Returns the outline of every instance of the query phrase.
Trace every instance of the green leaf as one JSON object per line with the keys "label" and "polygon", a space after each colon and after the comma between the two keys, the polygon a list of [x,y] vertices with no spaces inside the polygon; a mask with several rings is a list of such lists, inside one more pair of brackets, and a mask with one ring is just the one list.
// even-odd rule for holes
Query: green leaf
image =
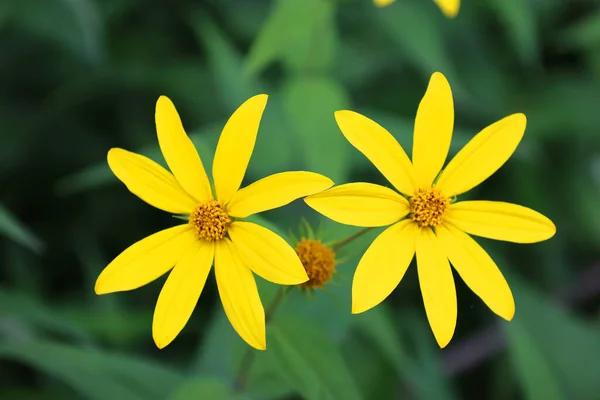
{"label": "green leaf", "polygon": [[285,107],[295,129],[305,156],[307,168],[312,171],[325,174],[336,182],[342,182],[346,180],[348,171],[348,151],[350,147],[336,124],[334,116],[335,111],[348,108],[349,104],[348,96],[343,87],[330,78],[309,76],[304,77],[291,78],[284,92]]}
{"label": "green leaf", "polygon": [[[355,327],[370,341],[374,344],[375,348],[388,363],[395,368],[396,372],[404,381],[411,390],[416,393],[418,398],[435,400],[442,399],[453,399],[452,393],[448,388],[444,377],[441,372],[434,353],[424,343],[418,351],[416,356],[411,354],[400,339],[399,333],[395,326],[395,322],[384,304],[381,304],[375,308],[364,313],[354,316]],[[415,325],[418,330],[421,322],[416,322],[409,325]],[[408,321],[402,318],[402,323],[408,325]]]}
{"label": "green leaf", "polygon": [[558,42],[563,48],[577,50],[585,50],[592,49],[600,43],[600,12],[591,14],[566,28],[558,34]]}
{"label": "green leaf", "polygon": [[361,399],[358,389],[346,366],[337,346],[328,336],[309,320],[303,320],[296,317],[276,320],[270,328],[270,335],[268,348],[266,353],[271,357],[281,377],[296,389],[300,395],[309,400],[324,399],[335,399],[346,400]]}
{"label": "green leaf", "polygon": [[564,398],[579,400],[594,398],[600,391],[600,383],[597,372],[600,368],[600,337],[594,328],[546,300],[535,291],[527,286],[512,279],[512,287],[517,307],[517,311],[512,322],[504,324],[514,362],[514,367],[521,373],[517,374],[529,399]]}
{"label": "green leaf", "polygon": [[228,400],[233,399],[230,388],[227,387],[224,382],[214,378],[192,378],[186,381],[169,396],[168,400],[195,400],[199,399],[222,400]]}
{"label": "green leaf", "polygon": [[143,400],[162,399],[175,387],[181,383],[182,377],[177,373],[167,368],[149,362],[101,352],[92,349],[78,348],[46,341],[12,341],[0,347],[0,358],[15,360],[27,364],[56,378],[63,381],[84,397],[92,400],[137,399]]}
{"label": "green leaf", "polygon": [[0,325],[17,324],[26,324],[42,330],[66,335],[76,339],[83,340],[89,339],[89,334],[73,321],[65,317],[52,308],[26,295],[19,293],[15,293],[4,290],[0,290],[0,319],[5,322]]}
{"label": "green leaf", "polygon": [[3,235],[37,253],[41,253],[45,249],[45,244],[28,228],[24,225],[7,209],[0,203],[0,235]]}
{"label": "green leaf", "polygon": [[538,29],[532,5],[530,0],[494,0],[490,2],[490,6],[504,25],[506,33],[512,40],[513,45],[518,52],[520,57],[524,63],[530,64],[539,62],[540,50],[539,39],[537,35]]}
{"label": "green leaf", "polygon": [[406,57],[407,63],[413,63],[427,80],[434,71],[442,71],[452,84],[454,95],[459,98],[465,94],[453,62],[447,53],[444,38],[444,33],[440,27],[443,17],[426,9],[430,5],[420,1],[402,1],[392,6],[374,10],[381,26],[395,42]]}
{"label": "green leaf", "polygon": [[100,16],[94,2],[90,0],[61,0],[57,1],[35,0],[16,1],[15,16],[17,22],[32,33],[44,39],[52,41],[77,55],[92,65],[99,65],[105,60],[105,50],[103,42],[103,34]]}
{"label": "green leaf", "polygon": [[291,67],[315,70],[327,69],[333,62],[336,45],[334,27],[334,2],[324,0],[279,0],[274,3],[274,8],[264,24],[252,46],[246,61],[246,71],[250,74],[256,74],[274,61],[285,59]]}

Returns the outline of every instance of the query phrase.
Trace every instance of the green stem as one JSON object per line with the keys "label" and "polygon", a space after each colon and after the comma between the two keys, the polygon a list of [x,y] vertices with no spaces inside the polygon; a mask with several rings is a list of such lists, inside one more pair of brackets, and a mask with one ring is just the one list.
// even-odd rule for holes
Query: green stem
{"label": "green stem", "polygon": [[367,227],[351,235],[350,236],[335,243],[331,246],[333,251],[336,252],[341,248],[359,237],[373,229],[372,227]]}
{"label": "green stem", "polygon": [[[240,368],[235,381],[234,391],[238,393],[243,392],[246,386],[251,367],[254,361],[256,350],[248,348],[241,362]],[[290,288],[289,286],[281,286],[265,313],[265,325],[267,326],[272,319],[276,310]]]}

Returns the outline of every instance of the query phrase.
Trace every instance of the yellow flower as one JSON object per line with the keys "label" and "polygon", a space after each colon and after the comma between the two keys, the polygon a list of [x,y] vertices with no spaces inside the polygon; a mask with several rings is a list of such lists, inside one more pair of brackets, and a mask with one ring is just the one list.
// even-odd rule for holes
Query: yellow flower
{"label": "yellow flower", "polygon": [[131,192],[150,205],[169,213],[189,215],[187,223],[160,231],[130,246],[111,262],[96,280],[95,293],[102,294],[136,289],[158,278],[173,268],[159,295],[153,318],[152,333],[157,346],[162,349],[177,336],[189,319],[202,291],[214,260],[216,281],[223,307],[234,329],[252,348],[266,349],[264,311],[252,272],[276,284],[295,285],[308,281],[308,277],[294,249],[283,239],[271,231],[256,224],[239,220],[260,212],[283,206],[299,198],[327,189],[334,184],[331,180],[319,174],[301,171],[278,173],[259,180],[244,188],[240,188],[255,142],[261,118],[267,102],[267,95],[257,95],[244,102],[226,123],[218,143],[212,168],[215,196],[201,161],[192,142],[186,134],[174,105],[167,97],[161,96],[157,101],[155,118],[159,145],[172,174],[147,157],[114,147],[108,153],[108,164],[113,172]]}
{"label": "yellow flower", "polygon": [[555,234],[556,228],[550,220],[536,211],[514,204],[489,201],[465,201],[453,203],[453,198],[475,187],[494,173],[509,159],[521,140],[527,124],[524,114],[513,114],[483,129],[442,169],[449,151],[454,121],[453,99],[450,86],[443,74],[435,72],[432,76],[425,94],[418,108],[415,123],[412,162],[391,134],[372,120],[352,111],[337,111],[334,116],[341,130],[349,142],[367,157],[403,196],[389,188],[368,183],[352,183],[338,186],[306,198],[307,204],[332,220],[349,225],[366,227],[391,226],[376,238],[361,259],[354,275],[352,293],[352,313],[361,313],[379,304],[396,288],[416,253],[418,275],[426,313],[439,347],[445,347],[453,337],[457,315],[457,300],[450,262],[464,281],[485,303],[491,310],[507,320],[513,319],[515,307],[511,290],[495,263],[468,233],[476,236],[519,243],[531,243],[546,240]]}
{"label": "yellow flower", "polygon": [[[446,16],[450,18],[454,18],[458,13],[460,6],[460,0],[434,0],[434,1]],[[373,0],[374,4],[379,7],[384,7],[396,1],[394,0]]]}

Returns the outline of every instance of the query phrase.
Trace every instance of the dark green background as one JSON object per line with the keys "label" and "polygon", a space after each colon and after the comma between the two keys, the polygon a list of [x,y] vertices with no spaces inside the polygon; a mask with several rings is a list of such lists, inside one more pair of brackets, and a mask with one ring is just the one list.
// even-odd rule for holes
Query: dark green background
{"label": "dark green background", "polygon": [[[357,261],[377,232],[372,232],[342,251],[335,282],[306,299],[295,290],[282,305],[268,329],[268,351],[257,354],[244,398],[253,399],[549,399],[600,399],[600,263],[600,0],[465,0],[457,19],[447,20],[431,0],[400,0],[386,9],[376,9],[369,0],[185,0],[4,0],[0,1],[0,345],[0,399],[227,399],[242,355],[249,348],[226,322],[212,276],[189,323],[173,343],[160,352],[151,339],[151,317],[163,279],[133,292],[96,296],[92,290],[97,275],[120,251],[149,234],[177,223],[170,216],[143,203],[114,178],[106,164],[107,149],[117,146],[140,152],[164,164],[157,146],[154,124],[154,104],[161,93],[171,97],[208,168],[222,124],[245,99],[262,92],[270,96],[245,183],[284,170],[305,169],[325,174],[339,183],[356,181],[385,182],[375,168],[342,137],[332,116],[335,109],[350,108],[374,119],[389,129],[410,154],[414,114],[432,71],[443,71],[453,87],[456,109],[452,154],[484,127],[511,113],[524,112],[529,120],[523,141],[509,162],[481,186],[462,197],[514,202],[536,209],[554,220],[559,232],[549,241],[528,246],[477,239],[492,255],[508,279],[516,297],[516,316],[510,324],[495,316],[457,277],[459,312],[455,338],[444,351],[438,348],[426,321],[414,266],[390,298],[367,314],[350,315],[350,283]],[[281,232],[297,231],[302,215],[315,226],[322,220],[324,240],[337,240],[358,230],[323,220],[300,201],[261,216]],[[260,281],[261,296],[267,305],[276,288]]]}

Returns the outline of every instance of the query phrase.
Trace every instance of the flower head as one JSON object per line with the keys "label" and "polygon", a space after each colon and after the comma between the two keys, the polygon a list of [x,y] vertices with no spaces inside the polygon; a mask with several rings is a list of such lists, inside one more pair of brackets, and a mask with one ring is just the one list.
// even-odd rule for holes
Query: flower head
{"label": "flower head", "polygon": [[309,280],[301,284],[302,288],[313,289],[322,288],[328,282],[329,282],[335,273],[335,267],[336,263],[335,254],[331,248],[324,244],[320,240],[310,239],[303,239],[296,245],[295,249],[309,278]]}
{"label": "flower head", "polygon": [[416,253],[418,275],[426,313],[439,347],[445,347],[453,337],[457,316],[457,300],[450,263],[469,287],[497,314],[510,321],[516,308],[509,286],[494,262],[469,234],[482,237],[519,243],[531,243],[547,240],[555,234],[556,228],[550,220],[534,210],[510,203],[487,201],[454,201],[455,197],[475,187],[494,173],[509,159],[523,137],[527,121],[523,114],[513,114],[485,128],[470,141],[442,170],[449,150],[454,122],[453,100],[450,85],[440,72],[432,75],[426,92],[417,110],[414,131],[412,163],[402,148],[389,132],[372,120],[353,111],[337,111],[334,116],[342,132],[349,142],[366,156],[398,191],[368,183],[352,183],[338,186],[306,198],[305,202],[315,210],[337,222],[355,226],[374,227],[391,225],[378,236],[361,258],[353,279],[352,298],[352,313],[361,313],[379,304],[396,288]]}
{"label": "flower head", "polygon": [[[460,6],[460,0],[434,0],[434,1],[446,16],[450,18],[454,18],[458,13]],[[397,0],[373,0],[374,4],[379,7],[383,7],[387,6],[396,1]]]}
{"label": "flower head", "polygon": [[286,285],[301,284],[309,279],[294,249],[282,238],[266,228],[242,219],[254,214],[283,206],[297,199],[329,188],[333,183],[330,179],[315,173],[301,171],[278,173],[259,180],[240,190],[241,183],[253,150],[261,118],[267,102],[267,95],[257,95],[244,102],[228,120],[220,136],[213,163],[214,192],[194,145],[186,134],[174,105],[167,97],[161,96],[157,101],[155,118],[159,144],[171,173],[146,157],[115,147],[108,152],[108,164],[113,172],[131,192],[150,205],[170,213],[187,215],[188,223],[163,230],[132,245],[115,258],[102,272],[96,281],[95,290],[97,294],[131,290],[145,285],[172,270],[160,293],[154,313],[152,330],[155,343],[160,349],[169,344],[185,326],[195,307],[214,261],[217,286],[224,309],[234,329],[250,345],[258,349],[265,349],[265,315],[252,272],[274,283]]}

